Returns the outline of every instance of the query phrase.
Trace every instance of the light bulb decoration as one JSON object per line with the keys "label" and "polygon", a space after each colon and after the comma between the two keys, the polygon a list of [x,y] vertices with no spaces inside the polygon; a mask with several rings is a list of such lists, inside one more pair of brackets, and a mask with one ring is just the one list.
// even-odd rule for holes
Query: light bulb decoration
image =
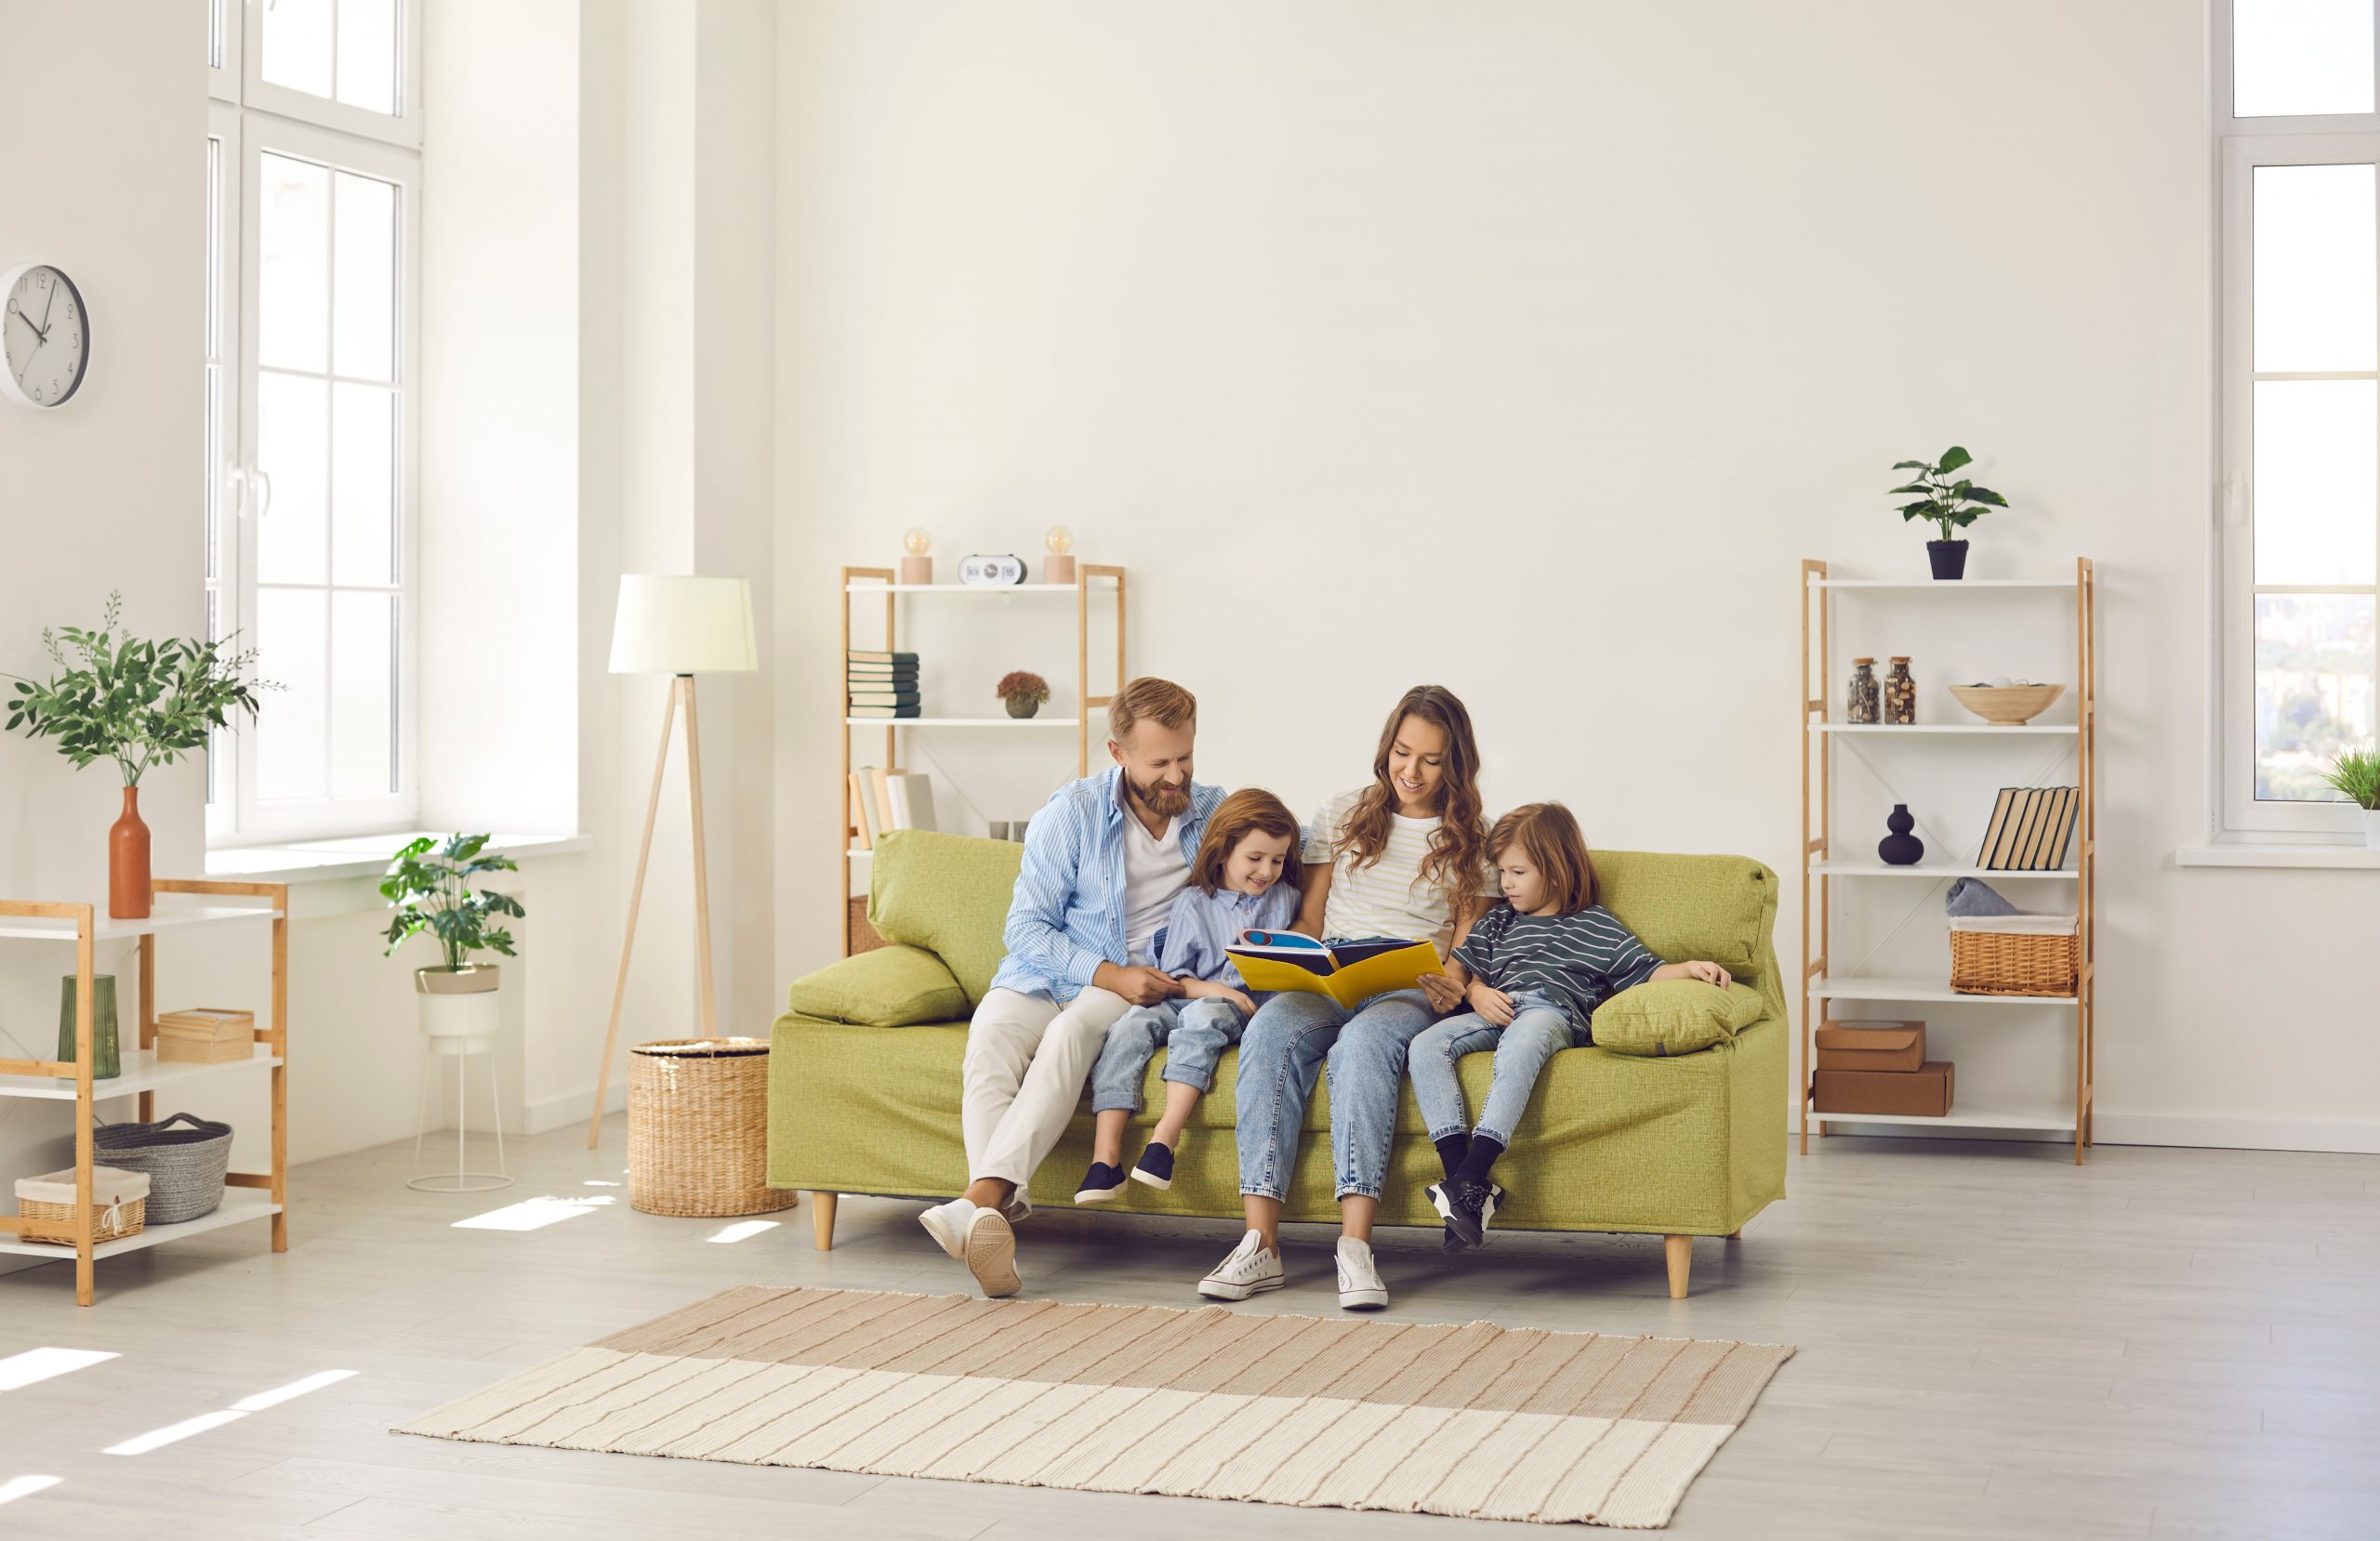
{"label": "light bulb decoration", "polygon": [[1045,566],[1044,582],[1060,585],[1071,585],[1078,582],[1073,533],[1066,525],[1058,524],[1051,526],[1045,535],[1045,547],[1049,554]]}
{"label": "light bulb decoration", "polygon": [[900,581],[904,584],[929,584],[932,582],[932,560],[930,553],[932,539],[930,533],[922,526],[911,527],[903,537],[904,555],[900,564]]}

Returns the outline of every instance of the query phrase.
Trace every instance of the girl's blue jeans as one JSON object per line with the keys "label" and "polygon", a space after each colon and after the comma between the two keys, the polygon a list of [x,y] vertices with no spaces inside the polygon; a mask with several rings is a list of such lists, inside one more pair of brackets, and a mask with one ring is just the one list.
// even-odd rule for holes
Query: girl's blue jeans
{"label": "girl's blue jeans", "polygon": [[1236,1135],[1242,1194],[1286,1200],[1302,1119],[1317,1073],[1328,1070],[1336,1196],[1379,1196],[1384,1186],[1408,1046],[1431,1024],[1434,1015],[1423,994],[1416,988],[1368,997],[1352,1013],[1323,994],[1281,992],[1263,1003],[1247,1028],[1239,1057],[1236,1084]]}
{"label": "girl's blue jeans", "polygon": [[1540,994],[1515,994],[1514,1019],[1507,1027],[1495,1026],[1474,1012],[1441,1020],[1419,1034],[1410,1045],[1410,1069],[1417,1100],[1433,1140],[1464,1133],[1469,1121],[1456,1067],[1462,1057],[1476,1052],[1494,1050],[1493,1079],[1474,1132],[1507,1147],[1544,1066],[1562,1049],[1585,1045],[1588,1036],[1572,1026],[1568,1013]]}
{"label": "girl's blue jeans", "polygon": [[1091,1074],[1092,1112],[1137,1111],[1146,1069],[1160,1045],[1166,1049],[1163,1080],[1193,1086],[1202,1092],[1210,1089],[1223,1049],[1240,1040],[1246,1021],[1233,1001],[1212,996],[1182,1002],[1168,1001],[1132,1008],[1112,1024]]}

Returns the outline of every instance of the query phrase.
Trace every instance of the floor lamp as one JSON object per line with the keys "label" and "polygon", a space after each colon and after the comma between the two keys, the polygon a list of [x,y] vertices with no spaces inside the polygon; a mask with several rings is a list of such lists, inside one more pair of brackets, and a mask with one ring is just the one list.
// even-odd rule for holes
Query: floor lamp
{"label": "floor lamp", "polygon": [[588,1147],[598,1147],[644,882],[675,717],[682,701],[685,724],[702,1033],[707,1038],[716,1034],[695,685],[698,673],[752,672],[759,666],[748,586],[743,578],[626,574],[621,578],[609,669],[612,674],[664,674],[672,676],[627,916],[622,952],[590,1116]]}

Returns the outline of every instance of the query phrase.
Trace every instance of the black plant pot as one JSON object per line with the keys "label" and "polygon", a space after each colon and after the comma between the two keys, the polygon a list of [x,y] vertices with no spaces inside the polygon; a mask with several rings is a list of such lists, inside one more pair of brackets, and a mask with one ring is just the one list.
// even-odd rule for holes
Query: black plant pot
{"label": "black plant pot", "polygon": [[1927,546],[1933,578],[1937,580],[1955,580],[1963,578],[1969,544],[1964,538],[1951,541],[1936,540],[1928,541]]}
{"label": "black plant pot", "polygon": [[1912,834],[1914,822],[1905,804],[1895,804],[1886,821],[1889,835],[1880,842],[1878,850],[1880,860],[1888,865],[1906,866],[1916,864],[1924,856],[1924,845]]}

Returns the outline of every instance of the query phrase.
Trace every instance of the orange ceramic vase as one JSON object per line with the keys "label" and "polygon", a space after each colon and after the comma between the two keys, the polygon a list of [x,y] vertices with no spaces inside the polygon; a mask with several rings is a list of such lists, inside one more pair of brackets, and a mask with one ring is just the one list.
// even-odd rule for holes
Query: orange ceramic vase
{"label": "orange ceramic vase", "polygon": [[146,918],[152,914],[151,832],[139,814],[137,786],[125,786],[122,814],[109,832],[109,915],[112,919]]}

